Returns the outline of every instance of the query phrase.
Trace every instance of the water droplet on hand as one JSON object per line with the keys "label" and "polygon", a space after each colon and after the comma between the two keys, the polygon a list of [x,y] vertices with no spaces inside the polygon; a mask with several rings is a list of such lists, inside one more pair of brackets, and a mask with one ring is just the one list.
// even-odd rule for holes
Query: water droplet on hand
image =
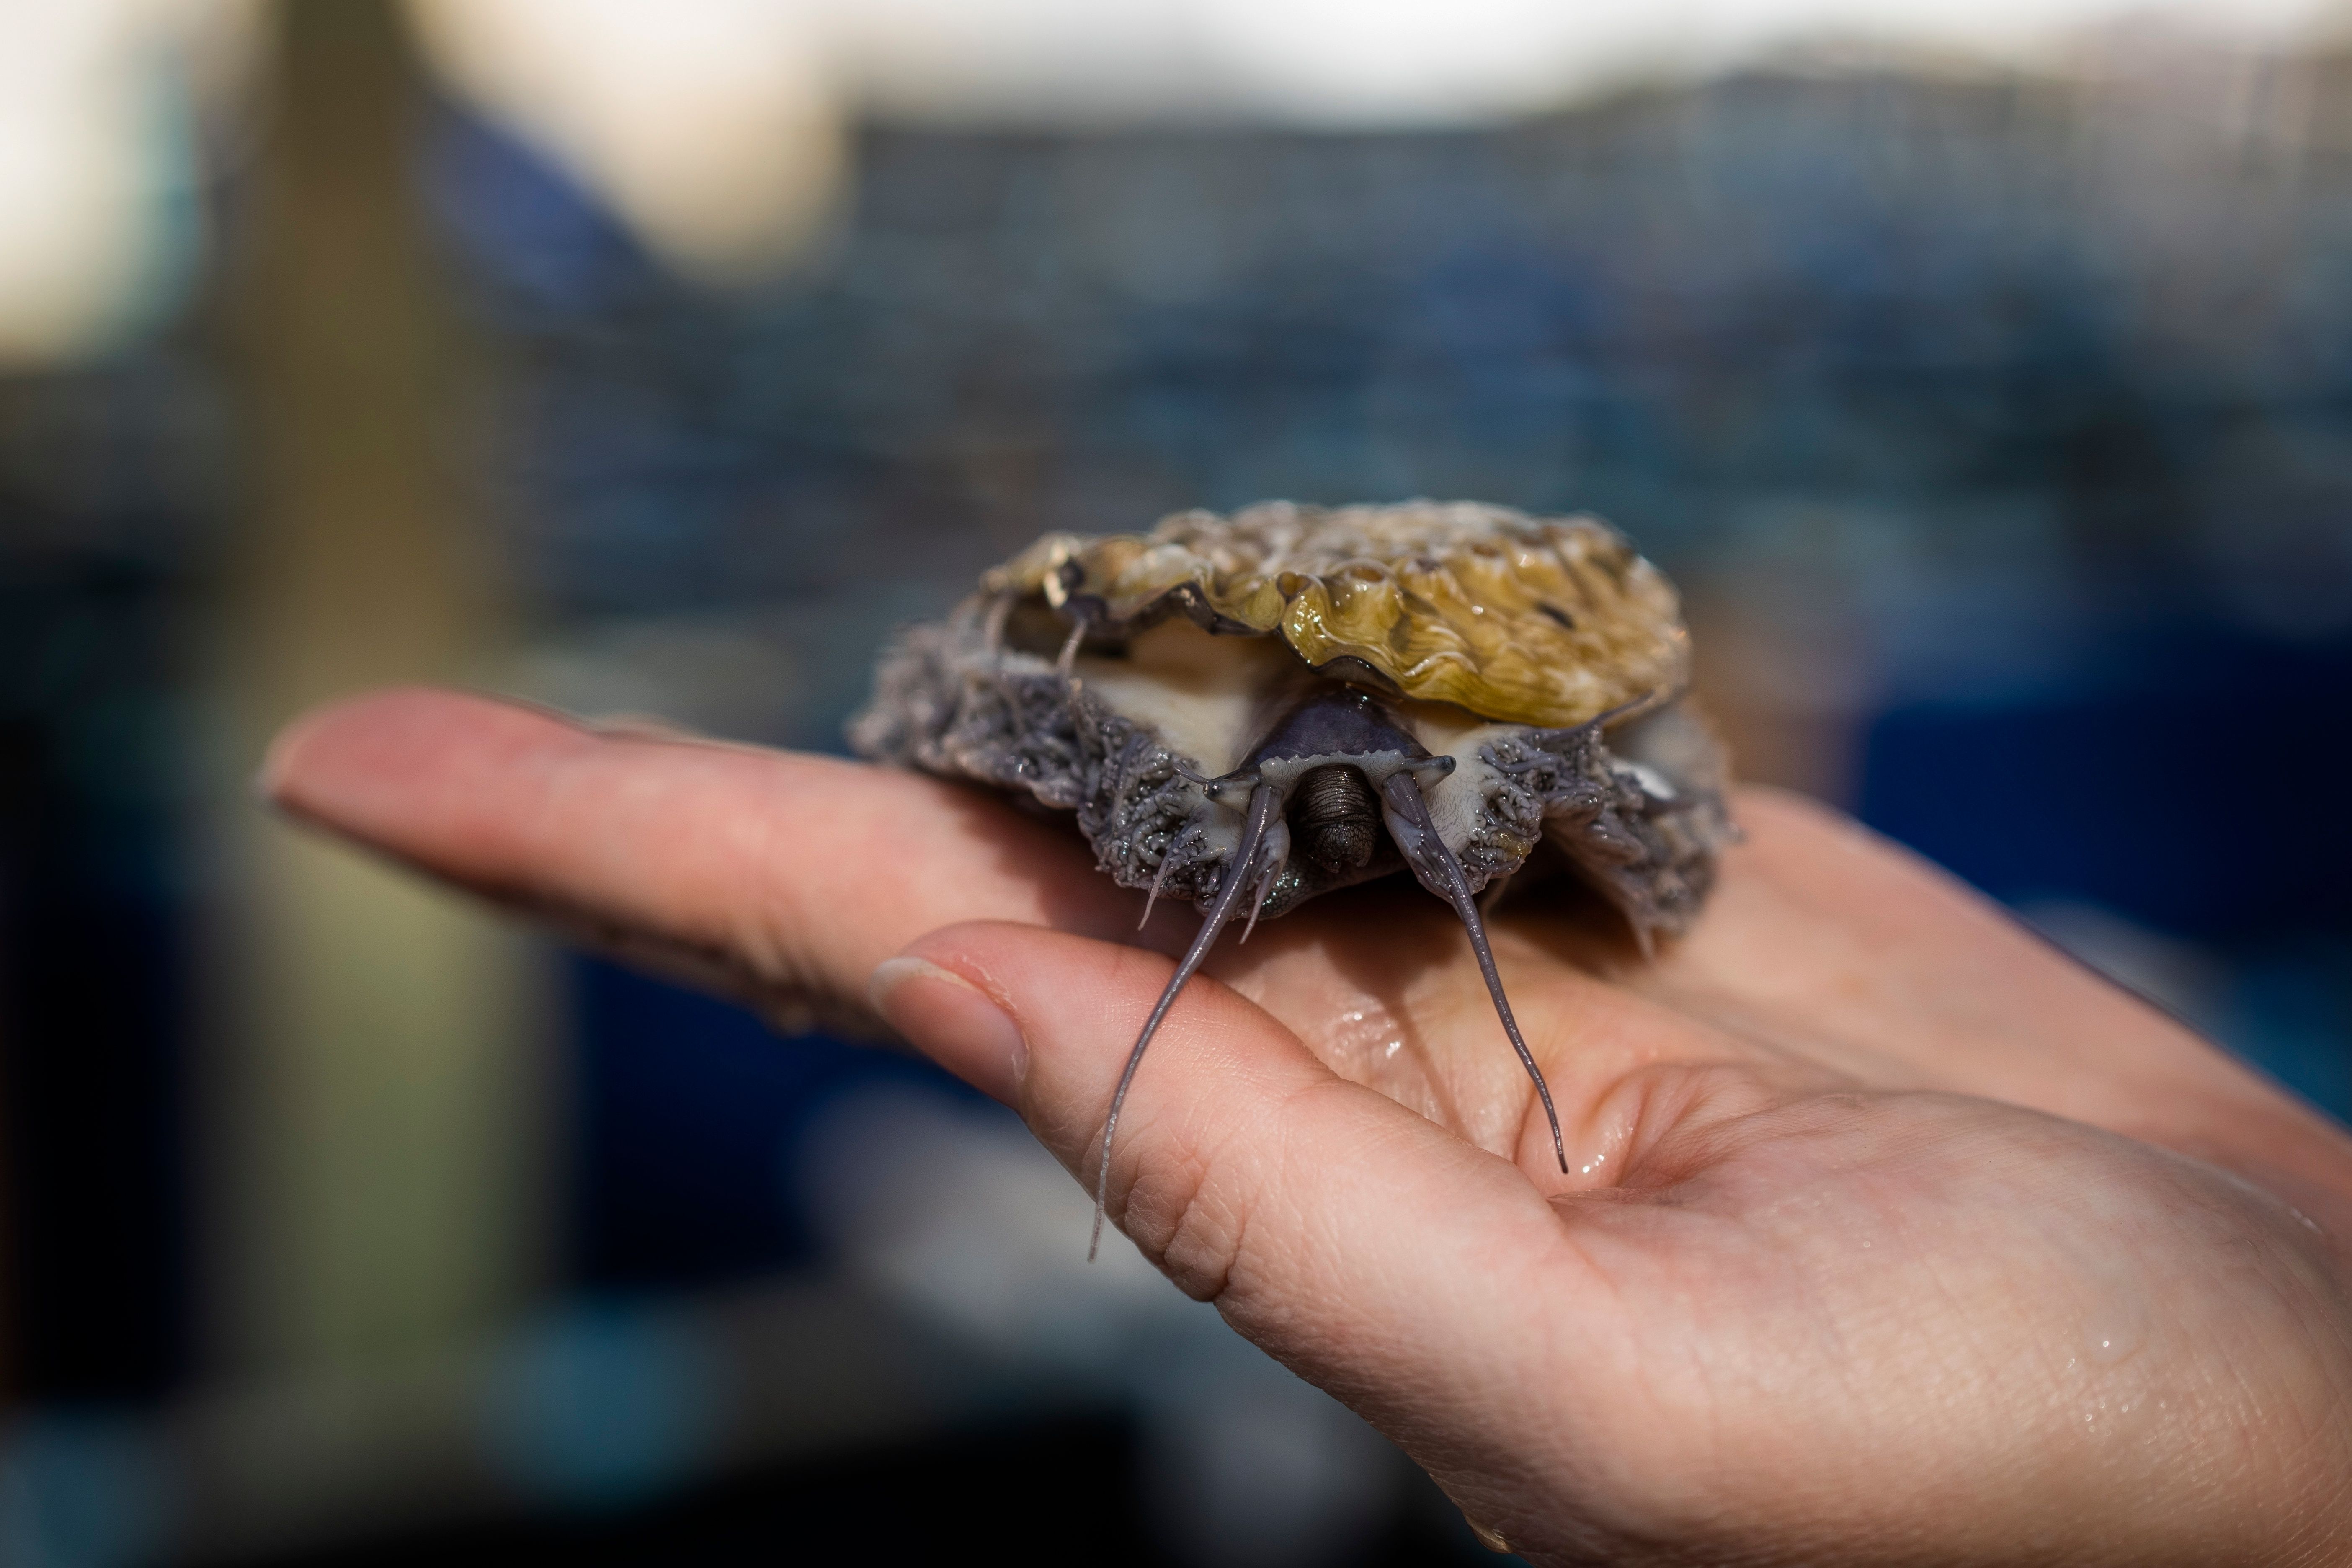
{"label": "water droplet on hand", "polygon": [[2135,1297],[2120,1295],[2112,1297],[2084,1321],[2085,1355],[2094,1365],[2112,1365],[2134,1354],[2140,1347],[2147,1327],[2145,1305]]}

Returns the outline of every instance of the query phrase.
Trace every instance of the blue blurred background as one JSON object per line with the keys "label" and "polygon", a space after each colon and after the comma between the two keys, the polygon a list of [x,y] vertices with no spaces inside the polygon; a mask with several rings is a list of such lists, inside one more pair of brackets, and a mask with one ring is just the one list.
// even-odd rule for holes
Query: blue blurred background
{"label": "blue blurred background", "polygon": [[1426,36],[1406,8],[1148,6],[1118,24],[1050,6],[548,5],[514,1],[153,3],[33,10],[0,87],[0,1211],[5,1219],[0,1562],[31,1563],[729,1561],[790,1549],[911,1562],[985,1542],[1043,1562],[1407,1563],[1475,1551],[1444,1501],[1378,1440],[1126,1260],[1074,1268],[1086,1202],[993,1109],[896,1055],[772,1033],[750,1015],[530,939],[262,818],[244,789],[264,737],[304,701],[389,679],[452,679],[588,713],[649,712],[749,740],[834,750],[880,639],[1044,529],[1130,530],[1181,506],[1445,495],[1610,516],[1685,587],[1708,700],[1745,773],[1846,805],[2343,1119],[2352,1107],[2352,65],[2321,11],[2234,32],[2201,11],[2116,22],[2083,5],[2009,34],[1925,4],[1867,33],[1791,0],[1785,30],[1698,27],[1685,52],[1496,0]]}

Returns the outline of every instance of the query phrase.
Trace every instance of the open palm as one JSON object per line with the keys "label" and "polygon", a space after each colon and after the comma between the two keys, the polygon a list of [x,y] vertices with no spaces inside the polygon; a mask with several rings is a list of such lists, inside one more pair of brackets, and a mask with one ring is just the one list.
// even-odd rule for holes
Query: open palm
{"label": "open palm", "polygon": [[[1568,1134],[1568,1176],[1451,913],[1402,881],[1332,895],[1219,952],[1171,1016],[1129,1099],[1111,1172],[1112,1215],[1170,1276],[1272,1353],[1360,1411],[1426,1466],[1483,1531],[1538,1561],[1632,1563],[2323,1562],[2346,1552],[2352,1473],[2352,1271],[2336,1238],[2352,1230],[2352,1142],[2139,1002],[2080,970],[1939,874],[1812,805],[1750,791],[1716,900],[1690,937],[1645,963],[1586,900],[1528,896],[1493,921],[1499,963]],[[824,759],[583,729],[527,710],[446,693],[407,690],[326,710],[280,738],[265,781],[283,808],[616,951],[728,989],[781,1016],[889,1026],[1004,1100],[1084,1179],[1121,1061],[1187,931],[1181,910],[1133,931],[1141,901],[1095,872],[1078,838],[966,788]]]}

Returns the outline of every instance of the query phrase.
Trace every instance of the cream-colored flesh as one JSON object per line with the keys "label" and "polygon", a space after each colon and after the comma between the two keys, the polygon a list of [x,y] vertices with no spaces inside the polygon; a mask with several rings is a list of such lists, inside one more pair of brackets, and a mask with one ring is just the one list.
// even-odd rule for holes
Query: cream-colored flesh
{"label": "cream-colored flesh", "polygon": [[[1183,619],[1174,617],[1131,638],[1123,656],[1078,656],[1073,669],[1085,689],[1125,718],[1150,727],[1174,750],[1213,778],[1234,771],[1287,708],[1322,681],[1280,638],[1215,636]],[[1467,843],[1497,780],[1479,753],[1485,742],[1524,727],[1485,720],[1450,703],[1390,700],[1384,705],[1433,756],[1453,756],[1456,767],[1444,777],[1422,776],[1423,793],[1441,838],[1458,854]],[[1201,824],[1220,848],[1239,837],[1238,796]],[[1391,769],[1377,768],[1376,788]],[[1312,760],[1297,763],[1293,773],[1315,764]]]}
{"label": "cream-colored flesh", "polygon": [[1073,670],[1085,689],[1119,715],[1151,728],[1173,749],[1212,777],[1234,770],[1286,700],[1317,679],[1280,638],[1213,635],[1181,618],[1171,618],[1132,637],[1123,657],[1079,656]]}
{"label": "cream-colored flesh", "polygon": [[1451,704],[1403,700],[1391,705],[1402,727],[1433,755],[1452,755],[1456,764],[1452,773],[1438,780],[1423,780],[1423,793],[1433,821],[1446,845],[1459,854],[1468,842],[1475,825],[1498,780],[1494,769],[1481,759],[1482,747],[1492,740],[1523,730],[1525,726],[1493,722]]}

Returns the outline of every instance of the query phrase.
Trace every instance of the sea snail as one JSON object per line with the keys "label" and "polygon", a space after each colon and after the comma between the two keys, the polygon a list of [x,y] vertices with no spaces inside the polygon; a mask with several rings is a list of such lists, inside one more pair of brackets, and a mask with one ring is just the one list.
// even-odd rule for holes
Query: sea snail
{"label": "sea snail", "polygon": [[1694,919],[1733,826],[1725,809],[1726,767],[1714,737],[1685,699],[1690,653],[1674,587],[1619,534],[1592,518],[1539,518],[1482,503],[1418,501],[1328,508],[1269,501],[1230,515],[1183,511],[1142,534],[1047,535],[992,572],[948,619],[903,632],[880,661],[873,702],[850,724],[859,753],[1026,794],[1044,805],[1073,811],[1103,870],[1127,887],[1193,901],[1204,921],[1134,1044],[1104,1123],[1094,1228],[1098,1242],[1117,1117],[1146,1048],[1171,1004],[1231,919],[1274,919],[1319,893],[1406,868],[1463,921],[1507,1036],[1538,1089],[1563,1171],[1567,1157],[1549,1090],[1511,1014],[1487,942],[1479,901],[1543,847],[1621,910],[1643,950]]}

